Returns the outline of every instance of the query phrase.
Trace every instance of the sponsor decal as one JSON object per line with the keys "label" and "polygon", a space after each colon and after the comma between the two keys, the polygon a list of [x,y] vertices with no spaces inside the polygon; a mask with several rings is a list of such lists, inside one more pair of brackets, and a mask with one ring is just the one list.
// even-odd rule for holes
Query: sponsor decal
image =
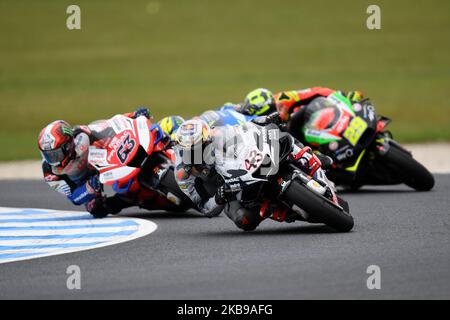
{"label": "sponsor decal", "polygon": [[269,130],[268,129],[269,136],[269,140],[279,140],[279,130],[273,129]]}
{"label": "sponsor decal", "polygon": [[62,125],[61,128],[62,131],[64,135],[72,136],[72,129],[66,126]]}
{"label": "sponsor decal", "polygon": [[255,169],[259,166],[258,165],[262,160],[262,154],[256,150],[252,150],[248,155],[244,161],[244,165],[247,171],[253,168]]}
{"label": "sponsor decal", "polygon": [[348,124],[350,117],[348,115],[344,115],[337,125],[336,130],[338,133],[342,132],[348,125]]}
{"label": "sponsor decal", "polygon": [[261,131],[262,133],[262,141],[265,143],[267,143],[267,130],[264,128],[263,127]]}
{"label": "sponsor decal", "polygon": [[229,184],[237,182],[241,181],[240,180],[240,178],[238,177],[234,177],[236,178],[230,178],[225,180],[226,183]]}
{"label": "sponsor decal", "polygon": [[105,180],[109,180],[109,179],[113,178],[113,173],[112,171],[108,171],[106,172],[101,174]]}
{"label": "sponsor decal", "polygon": [[319,130],[312,129],[308,129],[307,132],[308,135],[320,137],[322,134],[323,133]]}
{"label": "sponsor decal", "polygon": [[369,105],[365,108],[367,108],[367,115],[370,121],[374,121],[375,117],[375,110],[373,106],[371,105]]}
{"label": "sponsor decal", "polygon": [[89,150],[88,158],[88,162],[94,165],[99,166],[106,166],[110,164],[107,161],[107,150],[103,149],[98,149],[94,147],[90,147]]}

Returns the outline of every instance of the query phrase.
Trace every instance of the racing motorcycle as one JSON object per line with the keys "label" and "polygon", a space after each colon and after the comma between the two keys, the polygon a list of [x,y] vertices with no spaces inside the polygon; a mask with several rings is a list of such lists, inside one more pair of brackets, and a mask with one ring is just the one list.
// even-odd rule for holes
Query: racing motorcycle
{"label": "racing motorcycle", "polygon": [[110,119],[96,121],[88,125],[95,140],[89,148],[88,162],[98,170],[100,182],[104,185],[110,185],[115,192],[124,193],[129,189],[133,179],[137,178],[140,186],[161,194],[173,203],[176,210],[184,211],[193,207],[191,200],[180,190],[175,180],[173,163],[175,155],[171,149],[167,150],[162,142],[162,133],[151,126],[150,120],[144,116],[132,119],[119,114]]}
{"label": "racing motorcycle", "polygon": [[392,185],[404,183],[415,190],[422,191],[428,191],[434,187],[434,177],[427,169],[413,158],[411,153],[394,140],[391,133],[385,129],[391,120],[386,117],[377,115],[374,107],[367,99],[357,103],[353,103],[339,92],[336,92],[327,97],[318,97],[297,112],[292,114],[286,129],[296,138],[322,153],[331,157],[334,161],[333,168],[328,172],[328,176],[333,182],[355,190],[364,185]]}
{"label": "racing motorcycle", "polygon": [[[288,132],[300,141],[308,145],[333,159],[334,164],[327,174],[330,179],[337,184],[356,190],[364,185],[394,185],[404,183],[417,191],[427,191],[432,189],[434,185],[434,177],[427,169],[413,158],[411,153],[394,140],[391,133],[385,129],[391,121],[389,118],[377,115],[374,106],[367,100],[352,104],[350,100],[340,93],[336,92],[327,97],[318,97],[309,104],[292,114],[289,121],[285,126]],[[225,105],[218,111],[213,110],[207,111],[200,116],[212,126],[237,125],[256,118],[256,116],[244,115],[238,112],[230,105]]]}
{"label": "racing motorcycle", "polygon": [[323,223],[340,232],[348,232],[354,227],[354,218],[350,215],[347,202],[337,196],[330,184],[317,181],[312,177],[303,172],[296,161],[292,160],[289,155],[292,151],[294,139],[290,134],[280,131],[276,125],[260,126],[250,122],[243,125],[232,127],[237,132],[233,136],[233,142],[217,149],[225,151],[216,154],[215,170],[223,179],[225,183],[232,191],[238,201],[252,212],[258,212],[264,218],[268,217],[275,209],[287,211],[289,209],[297,215],[294,220],[300,220],[312,223]]}

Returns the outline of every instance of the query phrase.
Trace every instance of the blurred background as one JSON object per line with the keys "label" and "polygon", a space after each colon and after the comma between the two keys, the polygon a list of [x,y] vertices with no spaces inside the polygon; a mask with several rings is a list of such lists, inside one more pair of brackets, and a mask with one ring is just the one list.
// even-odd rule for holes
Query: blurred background
{"label": "blurred background", "polygon": [[[403,142],[450,140],[450,0],[405,1],[306,1],[230,0],[226,1],[198,0],[120,1],[78,0],[74,1],[54,0],[0,0],[0,138],[2,149],[0,160],[28,159],[39,158],[36,142],[40,129],[53,120],[64,119],[75,125],[134,110],[138,105],[148,105],[156,120],[166,115],[177,114],[188,117],[219,106],[228,101],[241,102],[248,91],[257,87],[265,87],[273,91],[319,86],[345,90],[360,89],[373,100],[378,112],[394,119],[391,128],[395,138]],[[71,3],[81,6],[81,30],[67,30],[66,25],[66,9]],[[368,30],[366,26],[367,8],[372,3],[381,7],[381,30]]]}

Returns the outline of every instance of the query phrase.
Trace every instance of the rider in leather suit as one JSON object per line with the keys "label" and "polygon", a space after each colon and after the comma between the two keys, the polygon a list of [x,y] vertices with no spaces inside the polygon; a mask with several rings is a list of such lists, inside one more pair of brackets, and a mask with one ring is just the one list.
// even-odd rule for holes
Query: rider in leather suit
{"label": "rider in leather suit", "polygon": [[[51,188],[66,196],[74,205],[85,205],[87,211],[97,218],[105,217],[109,214],[118,214],[123,208],[139,205],[151,210],[170,210],[174,208],[173,204],[164,197],[156,192],[141,188],[136,180],[132,182],[126,192],[118,193],[106,198],[102,193],[102,186],[99,180],[98,173],[88,162],[89,146],[93,144],[97,138],[93,135],[89,126],[76,126],[72,128],[66,121],[57,120],[46,126],[40,133],[38,140],[38,146],[43,158],[42,167],[44,178]],[[151,118],[147,108],[139,108],[136,112],[125,114],[126,117],[135,118],[142,115]],[[168,131],[168,135],[173,133]]]}
{"label": "rider in leather suit", "polygon": [[[259,88],[254,90],[247,94],[244,103],[235,105],[235,110],[247,115],[266,115],[276,111],[280,114],[282,120],[287,121],[292,113],[299,111],[302,107],[307,105],[314,99],[318,97],[326,97],[338,90],[335,90],[323,87],[312,87],[307,89],[299,90],[284,91],[274,94],[265,88]],[[353,103],[358,102],[364,99],[364,94],[360,91],[349,91],[346,95],[343,91],[339,91],[349,98]]]}
{"label": "rider in leather suit", "polygon": [[[244,207],[234,198],[233,191],[224,182],[221,176],[216,172],[215,163],[224,147],[224,142],[237,138],[235,127],[225,126],[211,129],[205,121],[200,119],[193,119],[183,123],[177,132],[175,151],[175,177],[181,189],[193,202],[199,211],[209,218],[219,215],[222,211],[241,229],[247,231],[253,230],[267,217],[261,217],[258,212],[253,212]],[[294,143],[291,157],[300,163],[305,172],[311,175],[324,175],[321,166],[320,160],[314,155],[309,147],[305,147],[293,139]],[[253,121],[259,125],[271,125],[278,128],[269,117]],[[282,218],[277,218],[278,222],[287,219],[286,212]],[[249,124],[242,124],[243,128]]]}

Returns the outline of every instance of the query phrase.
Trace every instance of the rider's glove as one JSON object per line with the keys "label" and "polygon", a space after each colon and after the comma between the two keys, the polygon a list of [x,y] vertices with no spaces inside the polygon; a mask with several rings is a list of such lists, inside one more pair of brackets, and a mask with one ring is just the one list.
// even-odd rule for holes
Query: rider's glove
{"label": "rider's glove", "polygon": [[259,125],[264,125],[266,124],[266,120],[267,116],[259,116],[261,117],[257,117],[251,120],[251,122],[252,122]]}
{"label": "rider's glove", "polygon": [[274,112],[270,114],[269,114],[266,119],[268,123],[274,123],[272,124],[280,125],[282,122],[282,120],[279,113],[278,112]]}
{"label": "rider's glove", "polygon": [[280,116],[281,120],[287,122],[289,119],[290,118],[291,108],[283,103],[283,101],[277,101],[276,104],[276,109],[277,109]]}
{"label": "rider's glove", "polygon": [[232,197],[233,192],[229,187],[227,184],[223,184],[223,185],[219,187],[215,195],[215,200],[217,204],[222,205],[230,201],[231,195]]}
{"label": "rider's glove", "polygon": [[363,92],[359,91],[351,91],[347,93],[347,98],[352,102],[359,102],[364,99],[364,95]]}
{"label": "rider's glove", "polygon": [[250,116],[254,115],[257,111],[254,107],[254,106],[246,104],[244,104],[240,106],[240,110],[239,112],[244,114],[246,115],[250,115]]}
{"label": "rider's glove", "polygon": [[99,176],[97,175],[93,175],[95,176],[90,177],[86,183],[86,188],[89,193],[94,194],[100,193],[102,190],[102,185],[99,180]]}
{"label": "rider's glove", "polygon": [[106,217],[109,213],[108,207],[106,206],[105,197],[100,196],[93,199],[85,204],[86,210],[90,213],[96,218],[101,218]]}
{"label": "rider's glove", "polygon": [[148,108],[144,107],[139,107],[134,113],[134,118],[136,118],[140,116],[144,116],[149,119],[150,119],[150,112]]}
{"label": "rider's glove", "polygon": [[274,113],[264,116],[257,117],[251,120],[254,123],[261,125],[273,124],[280,125],[282,122],[282,120],[278,112],[274,112]]}
{"label": "rider's glove", "polygon": [[115,205],[114,204],[114,197],[108,197],[100,195],[98,195],[93,199],[85,204],[86,208],[86,210],[90,213],[96,218],[101,218],[105,217],[109,214],[116,214],[120,212],[122,208]]}

